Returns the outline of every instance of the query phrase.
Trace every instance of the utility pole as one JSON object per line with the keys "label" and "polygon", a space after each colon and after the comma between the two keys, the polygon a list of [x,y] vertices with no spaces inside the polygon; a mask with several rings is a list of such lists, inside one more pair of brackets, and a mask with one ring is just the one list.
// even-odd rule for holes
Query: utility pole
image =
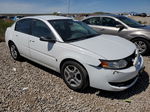
{"label": "utility pole", "polygon": [[67,7],[68,11],[68,15],[69,15],[70,7],[70,0],[68,0],[68,9]]}

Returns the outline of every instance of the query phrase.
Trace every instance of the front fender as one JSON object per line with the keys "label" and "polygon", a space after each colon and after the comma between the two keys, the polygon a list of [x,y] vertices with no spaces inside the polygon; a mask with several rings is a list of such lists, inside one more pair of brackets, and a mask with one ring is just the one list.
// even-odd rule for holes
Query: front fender
{"label": "front fender", "polygon": [[63,45],[64,47],[62,52],[61,49],[62,51],[62,47],[58,53],[59,53],[57,59],[57,65],[56,65],[59,72],[60,70],[60,64],[65,60],[70,59],[75,60],[83,65],[87,65],[98,66],[100,63],[99,59],[101,59],[101,57],[95,54],[90,52],[83,49],[77,49],[76,47],[72,47],[72,46],[67,47],[64,45]]}
{"label": "front fender", "polygon": [[131,40],[138,37],[141,38],[143,38],[147,40],[150,40],[150,35],[145,32],[138,31],[133,33],[132,32],[129,36],[131,37],[130,41]]}
{"label": "front fender", "polygon": [[92,65],[93,66],[97,66],[101,63],[100,62],[98,58],[96,58],[86,55],[76,53],[73,53],[69,54],[64,54],[64,55],[60,57],[60,63],[64,60],[68,59],[72,59],[77,61],[84,65],[85,64]]}

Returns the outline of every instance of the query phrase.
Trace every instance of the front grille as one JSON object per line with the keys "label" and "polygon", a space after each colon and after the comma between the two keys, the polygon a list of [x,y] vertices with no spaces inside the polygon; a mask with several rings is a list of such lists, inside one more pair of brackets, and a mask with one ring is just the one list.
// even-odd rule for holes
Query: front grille
{"label": "front grille", "polygon": [[123,82],[109,82],[109,84],[112,84],[110,85],[120,87],[127,86],[133,83],[137,77],[137,76],[127,81]]}

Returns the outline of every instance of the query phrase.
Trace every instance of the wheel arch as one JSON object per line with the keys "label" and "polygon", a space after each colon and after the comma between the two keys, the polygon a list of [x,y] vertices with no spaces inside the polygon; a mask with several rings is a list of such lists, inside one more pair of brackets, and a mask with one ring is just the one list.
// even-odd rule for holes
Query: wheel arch
{"label": "wheel arch", "polygon": [[83,64],[76,60],[71,58],[67,58],[63,60],[62,60],[59,67],[61,73],[61,68],[64,63],[68,61],[72,61],[76,62],[82,66],[86,71],[87,73],[88,83],[90,83],[89,75],[87,70],[84,66]]}
{"label": "wheel arch", "polygon": [[[135,37],[130,40],[132,42],[134,40],[139,39],[144,40],[150,43],[150,39],[149,39],[142,37],[138,36],[140,37]],[[150,44],[148,44],[149,49],[150,48]]]}
{"label": "wheel arch", "polygon": [[85,67],[84,68],[83,64],[76,60],[71,58],[67,58],[63,60],[62,60],[59,66],[60,72],[61,70],[61,68],[64,63],[68,61],[73,61],[78,63],[87,71]]}
{"label": "wheel arch", "polygon": [[11,40],[8,41],[8,44],[9,48],[11,43],[16,44]]}
{"label": "wheel arch", "polygon": [[137,37],[133,37],[130,41],[132,41],[136,39],[142,39],[150,42],[150,40],[146,39],[148,38],[138,36]]}

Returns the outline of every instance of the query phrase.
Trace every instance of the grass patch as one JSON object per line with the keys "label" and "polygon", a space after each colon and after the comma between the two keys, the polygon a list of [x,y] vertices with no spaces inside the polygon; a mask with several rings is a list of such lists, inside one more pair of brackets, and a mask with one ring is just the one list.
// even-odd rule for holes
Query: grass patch
{"label": "grass patch", "polygon": [[0,20],[0,41],[4,41],[5,40],[4,36],[5,38],[5,32],[7,28],[7,27],[11,26],[14,22],[9,20]]}

